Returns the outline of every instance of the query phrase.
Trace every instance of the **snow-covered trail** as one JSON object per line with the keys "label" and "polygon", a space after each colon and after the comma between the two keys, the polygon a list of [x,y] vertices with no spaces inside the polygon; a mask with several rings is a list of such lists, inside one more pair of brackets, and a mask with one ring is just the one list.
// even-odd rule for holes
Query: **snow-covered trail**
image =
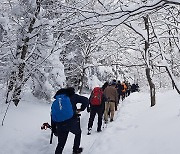
{"label": "snow-covered trail", "polygon": [[[157,103],[154,108],[150,108],[150,103],[149,94],[141,92],[137,93],[133,93],[122,102],[120,104],[117,112],[116,110],[114,121],[108,123],[107,128],[104,128],[101,133],[96,133],[97,123],[97,118],[95,119],[93,129],[91,135],[87,135],[87,126],[89,115],[86,111],[82,112],[81,118],[82,136],[81,145],[84,149],[83,154],[133,154],[180,154],[180,149],[179,145],[180,141],[180,132],[179,134],[180,126],[180,97],[175,91],[170,91],[157,94]],[[12,103],[5,120],[4,126],[0,126],[0,154],[7,154],[53,154],[56,147],[57,141],[56,137],[53,138],[53,144],[49,145],[50,134],[50,130],[41,130],[40,127],[43,122],[50,122],[50,107],[51,105],[38,100],[27,92],[19,106],[15,107]],[[63,154],[71,154],[72,150],[74,135],[70,133]],[[0,118],[2,119],[4,110],[6,106],[1,101],[1,107]]]}

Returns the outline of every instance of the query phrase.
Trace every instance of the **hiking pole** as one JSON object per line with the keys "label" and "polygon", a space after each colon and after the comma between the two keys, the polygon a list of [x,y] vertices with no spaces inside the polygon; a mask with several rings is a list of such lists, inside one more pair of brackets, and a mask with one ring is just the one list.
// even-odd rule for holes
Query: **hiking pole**
{"label": "hiking pole", "polygon": [[41,125],[41,130],[44,130],[42,129],[46,130],[47,128],[51,129],[50,143],[51,144],[52,144],[53,134],[52,126],[47,123],[43,123],[42,127]]}
{"label": "hiking pole", "polygon": [[51,130],[51,135],[50,140],[50,144],[52,144],[53,134],[52,128]]}

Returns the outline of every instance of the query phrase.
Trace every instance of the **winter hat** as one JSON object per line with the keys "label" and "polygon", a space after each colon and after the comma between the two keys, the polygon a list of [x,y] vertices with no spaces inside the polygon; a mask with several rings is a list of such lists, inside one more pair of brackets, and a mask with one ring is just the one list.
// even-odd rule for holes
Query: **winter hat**
{"label": "winter hat", "polygon": [[111,85],[116,85],[116,80],[114,80],[116,79],[112,80]]}

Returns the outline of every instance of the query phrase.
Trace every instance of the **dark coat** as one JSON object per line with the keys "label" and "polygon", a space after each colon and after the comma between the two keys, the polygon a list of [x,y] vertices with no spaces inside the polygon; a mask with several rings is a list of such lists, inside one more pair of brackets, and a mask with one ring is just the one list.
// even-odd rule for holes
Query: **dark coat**
{"label": "dark coat", "polygon": [[[74,140],[73,151],[78,151],[79,149],[81,138],[80,118],[79,115],[80,117],[79,111],[84,111],[88,105],[89,101],[86,97],[75,94],[75,92],[74,88],[64,88],[59,90],[58,90],[55,95],[54,97],[55,99],[57,95],[64,94],[68,96],[69,96],[73,108],[74,114],[74,115],[72,118],[65,121],[54,124],[55,127],[52,127],[52,129],[54,128],[57,132],[56,131],[58,138],[58,144],[55,153],[62,154],[62,152],[64,148],[64,146],[67,140],[68,134],[70,132],[74,134],[75,136]],[[82,104],[81,105],[80,109],[77,109],[76,104],[78,103]],[[55,129],[56,128],[58,129]]]}
{"label": "dark coat", "polygon": [[[77,107],[76,105],[77,103],[81,103],[81,106],[79,110],[78,108],[78,110],[83,111],[85,110],[89,103],[89,102],[88,98],[87,98],[83,96],[81,96],[77,94],[75,94],[75,89],[71,87],[69,88],[63,88],[57,91],[54,97],[55,100],[57,98],[55,97],[61,94],[65,94],[70,97],[70,99],[74,113],[74,115],[71,119],[64,121],[66,122],[60,122],[63,123],[68,123],[70,122],[71,124],[72,120],[72,119],[76,119],[77,116],[78,118],[79,114],[77,114]],[[55,135],[57,134],[56,129],[56,122],[53,121],[51,117],[51,122],[52,130]]]}
{"label": "dark coat", "polygon": [[120,84],[117,84],[116,87],[119,95],[122,95],[122,91],[124,87]]}

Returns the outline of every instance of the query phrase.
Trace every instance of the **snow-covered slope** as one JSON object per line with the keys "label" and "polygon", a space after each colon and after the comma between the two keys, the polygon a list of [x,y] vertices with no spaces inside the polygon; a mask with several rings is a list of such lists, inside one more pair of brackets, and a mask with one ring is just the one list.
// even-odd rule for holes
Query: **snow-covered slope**
{"label": "snow-covered slope", "polygon": [[[81,146],[84,148],[83,154],[157,154],[179,154],[180,152],[180,109],[180,97],[175,91],[157,92],[157,103],[154,107],[150,108],[150,99],[148,93],[140,92],[133,93],[122,102],[121,101],[115,116],[115,120],[106,126],[101,133],[96,133],[96,127],[97,119],[95,120],[93,128],[92,135],[87,136],[87,126],[89,115],[86,111],[82,112],[81,120],[82,134]],[[11,104],[9,109],[3,126],[0,126],[0,154],[53,154],[57,143],[57,138],[53,137],[53,144],[49,145],[50,130],[41,130],[40,128],[43,122],[50,122],[50,108],[51,104],[45,103],[36,99],[27,91],[24,96],[18,107]],[[74,135],[70,134],[64,150],[64,154],[71,154]],[[2,101],[0,104],[0,118],[2,119],[7,106]]]}

